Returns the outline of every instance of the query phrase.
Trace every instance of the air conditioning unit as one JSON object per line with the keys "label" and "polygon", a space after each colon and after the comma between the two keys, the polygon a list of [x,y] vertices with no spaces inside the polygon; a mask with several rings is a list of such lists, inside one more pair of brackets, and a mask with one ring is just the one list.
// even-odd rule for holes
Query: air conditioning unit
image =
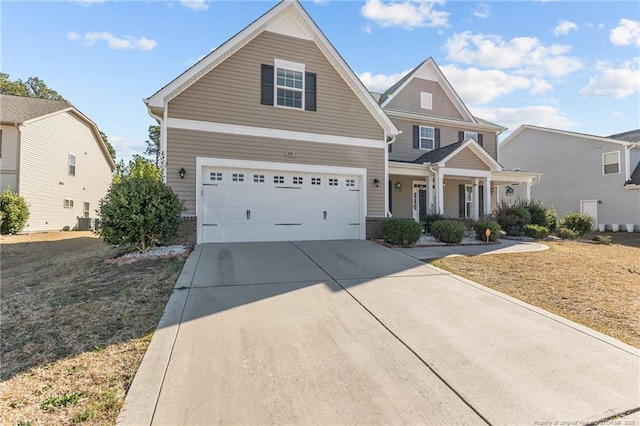
{"label": "air conditioning unit", "polygon": [[77,230],[80,231],[88,231],[93,230],[92,221],[94,220],[91,218],[79,217],[78,219]]}

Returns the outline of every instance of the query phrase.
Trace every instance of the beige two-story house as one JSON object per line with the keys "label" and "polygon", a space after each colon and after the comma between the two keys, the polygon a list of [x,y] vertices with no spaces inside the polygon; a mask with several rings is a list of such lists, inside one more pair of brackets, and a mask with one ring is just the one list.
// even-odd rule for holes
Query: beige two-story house
{"label": "beige two-story house", "polygon": [[78,228],[79,222],[89,225],[90,220],[81,222],[79,218],[94,219],[99,202],[106,194],[110,184],[115,165],[95,123],[67,102],[18,96],[0,95],[0,190],[10,189],[24,197],[29,207],[30,214],[24,232],[69,230]]}
{"label": "beige two-story house", "polygon": [[[531,183],[532,175],[505,174],[496,157],[496,136],[503,128],[472,117],[431,59],[424,62],[381,98],[369,92],[297,1],[284,0],[145,101],[150,115],[161,125],[161,150],[166,156],[166,181],[186,203],[185,217],[195,223],[197,242],[262,241],[366,238],[372,235],[377,221],[390,216],[417,218],[432,203],[434,209],[458,217],[458,184],[471,194],[464,216],[479,217],[493,203],[492,192],[477,187],[493,188],[505,179]],[[419,140],[412,138],[417,125]],[[459,139],[458,131],[469,132]]]}

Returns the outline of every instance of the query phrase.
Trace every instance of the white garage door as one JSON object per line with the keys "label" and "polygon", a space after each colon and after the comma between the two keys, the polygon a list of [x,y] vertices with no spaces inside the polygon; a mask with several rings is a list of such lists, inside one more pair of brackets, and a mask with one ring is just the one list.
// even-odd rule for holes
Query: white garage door
{"label": "white garage door", "polygon": [[217,167],[203,167],[202,206],[202,242],[289,241],[343,239],[359,239],[362,224],[361,211],[360,176],[334,174]]}

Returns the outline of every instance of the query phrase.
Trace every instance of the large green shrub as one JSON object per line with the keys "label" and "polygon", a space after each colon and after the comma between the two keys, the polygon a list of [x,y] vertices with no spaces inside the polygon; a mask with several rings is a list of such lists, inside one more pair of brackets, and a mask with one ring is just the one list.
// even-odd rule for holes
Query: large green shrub
{"label": "large green shrub", "polygon": [[439,213],[429,213],[425,216],[424,221],[424,228],[426,233],[430,234],[431,232],[431,224],[436,221],[441,220],[445,220],[446,218],[443,214]]}
{"label": "large green shrub", "polygon": [[478,240],[483,241],[487,241],[486,233],[486,229],[490,229],[491,233],[488,240],[494,242],[499,240],[500,236],[501,229],[499,224],[495,221],[487,220],[480,220],[473,223],[472,227]]}
{"label": "large green shrub", "polygon": [[0,211],[2,217],[0,227],[0,232],[3,234],[16,234],[22,232],[29,217],[29,211],[27,203],[22,196],[11,191],[12,190],[8,188],[0,194]]}
{"label": "large green shrub", "polygon": [[560,227],[569,229],[575,232],[578,237],[584,236],[587,232],[592,231],[592,220],[590,216],[586,214],[581,214],[577,212],[569,212],[560,219],[559,225]]}
{"label": "large green shrub", "polygon": [[530,224],[531,220],[531,215],[528,209],[520,203],[509,205],[503,201],[494,213],[495,219],[508,236],[520,236],[524,235],[526,225]]}
{"label": "large green shrub", "polygon": [[547,227],[533,224],[531,224],[526,226],[525,235],[532,238],[537,239],[543,239],[548,236],[550,232]]}
{"label": "large green shrub", "polygon": [[557,226],[557,213],[554,207],[552,206],[547,208],[545,213],[546,219],[546,224],[545,226],[552,232],[556,230]]}
{"label": "large green shrub", "polygon": [[431,223],[431,235],[440,241],[445,243],[456,244],[460,243],[463,237],[464,237],[465,229],[464,225],[451,220],[441,220]]}
{"label": "large green shrub", "polygon": [[422,233],[422,225],[419,223],[409,219],[389,218],[381,221],[380,226],[381,236],[384,241],[390,244],[397,245],[408,246],[417,242]]}
{"label": "large green shrub", "polygon": [[112,245],[133,247],[138,250],[145,251],[161,242],[165,242],[176,235],[181,221],[181,214],[184,210],[183,203],[171,189],[163,183],[158,172],[147,166],[137,158],[131,165],[130,169],[113,182],[104,199],[100,201],[99,208],[100,221],[96,232],[107,243]]}

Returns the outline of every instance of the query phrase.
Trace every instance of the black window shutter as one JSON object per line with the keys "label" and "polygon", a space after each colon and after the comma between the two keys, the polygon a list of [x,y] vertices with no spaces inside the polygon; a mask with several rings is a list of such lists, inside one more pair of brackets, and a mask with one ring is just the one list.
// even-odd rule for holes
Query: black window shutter
{"label": "black window shutter", "polygon": [[390,181],[389,179],[388,184],[389,203],[389,204],[388,208],[390,213],[393,214],[392,201],[392,192],[393,194],[392,188],[393,188],[391,179]]}
{"label": "black window shutter", "polygon": [[266,105],[274,105],[274,67],[271,65],[261,64],[261,104]]}
{"label": "black window shutter", "polygon": [[464,141],[464,131],[459,131],[458,134],[458,141]]}
{"label": "black window shutter", "polygon": [[465,217],[466,204],[466,200],[465,193],[466,189],[464,184],[460,184],[459,187],[459,215],[460,219]]}
{"label": "black window shutter", "polygon": [[390,153],[392,152],[392,148],[393,144],[391,143],[389,143],[388,146],[388,152]]}
{"label": "black window shutter", "polygon": [[440,130],[439,128],[435,128],[434,131],[434,149],[439,149],[440,147]]}
{"label": "black window shutter", "polygon": [[310,111],[316,111],[316,73],[311,73],[307,72],[305,75],[305,110]]}
{"label": "black window shutter", "polygon": [[482,216],[480,217],[485,216],[484,207],[484,186],[478,186],[479,190],[479,215]]}
{"label": "black window shutter", "polygon": [[419,149],[420,147],[420,126],[414,124],[413,129],[413,149]]}
{"label": "black window shutter", "polygon": [[483,136],[482,134],[478,134],[478,141],[477,141],[480,146],[483,146]]}

